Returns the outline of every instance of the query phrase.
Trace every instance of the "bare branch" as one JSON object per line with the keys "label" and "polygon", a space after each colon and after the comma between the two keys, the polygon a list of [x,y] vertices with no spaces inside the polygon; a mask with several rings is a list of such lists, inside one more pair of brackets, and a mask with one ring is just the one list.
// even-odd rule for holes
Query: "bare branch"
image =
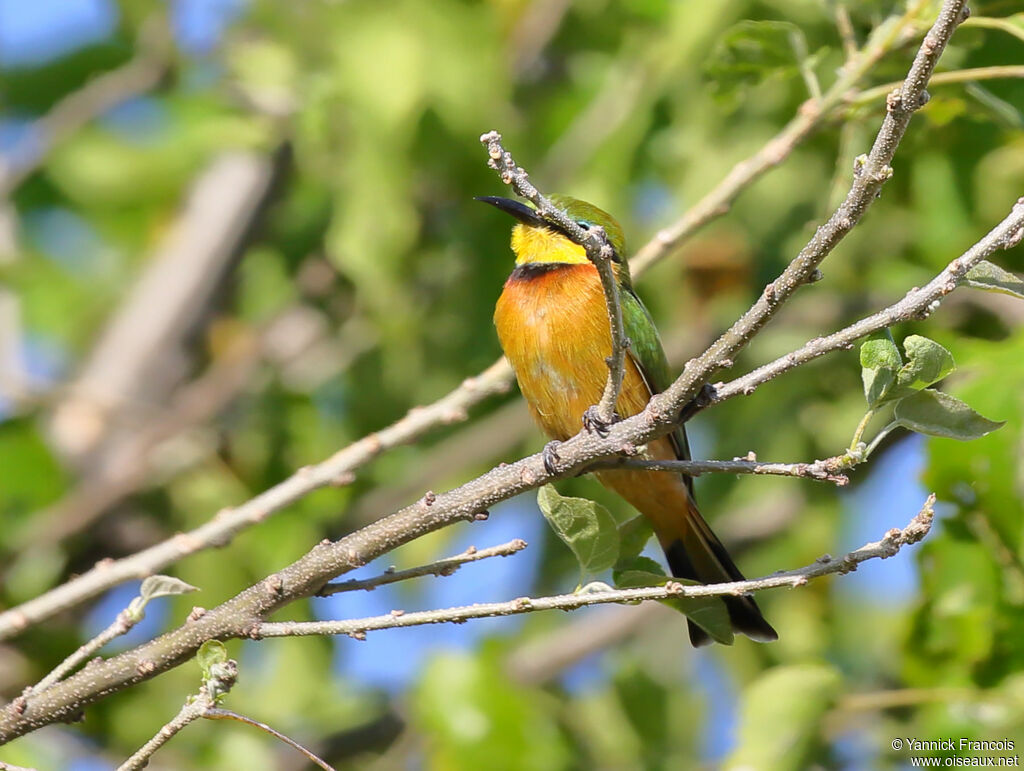
{"label": "bare branch", "polygon": [[507,391],[512,371],[502,358],[478,376],[465,380],[461,386],[431,405],[412,409],[405,417],[388,427],[355,442],[319,464],[302,468],[285,480],[236,508],[222,510],[212,520],[121,560],[100,562],[86,573],[40,596],[0,613],[0,639],[11,637],[29,626],[81,602],[125,581],[146,577],[195,552],[229,543],[237,534],[313,491],[331,485],[345,485],[352,481],[352,472],[379,455],[385,450],[414,440],[433,427],[463,420],[468,409],[488,397]]}
{"label": "bare branch", "polygon": [[712,404],[738,395],[751,393],[759,386],[783,373],[832,351],[851,348],[853,342],[873,332],[901,322],[926,318],[937,309],[944,298],[956,289],[970,268],[998,250],[1012,248],[1024,238],[1024,196],[1017,201],[1009,215],[983,238],[962,255],[949,263],[947,267],[924,287],[912,289],[900,301],[829,336],[814,339],[797,350],[764,365],[741,377],[716,387]]}
{"label": "bare branch", "polygon": [[[861,218],[879,194],[884,183],[893,173],[890,163],[914,112],[927,101],[925,88],[941,53],[962,18],[966,0],[946,0],[935,23],[925,36],[901,89],[891,93],[887,103],[887,113],[869,154],[857,158],[853,183],[845,199],[825,224],[819,227],[812,238],[778,278],[768,284],[754,305],[699,357],[687,364],[683,374],[669,390],[686,393],[686,401],[694,397],[708,376],[730,362],[793,295],[799,288],[813,279],[820,264]],[[675,394],[666,393],[655,400],[675,401]]]}
{"label": "bare branch", "polygon": [[860,53],[844,65],[841,76],[818,101],[810,100],[803,105],[796,116],[757,152],[735,165],[721,182],[692,207],[676,222],[660,231],[630,259],[633,274],[638,275],[673,252],[695,232],[709,222],[725,214],[741,192],[765,173],[781,163],[802,143],[842,107],[850,90],[887,53],[914,34],[919,3],[909,7],[902,17],[885,22],[877,28]]}
{"label": "bare branch", "polygon": [[137,751],[118,767],[117,771],[134,771],[145,767],[154,753],[189,724],[202,717],[205,711],[212,706],[213,700],[202,687],[197,695],[188,698],[177,715],[163,727]]}
{"label": "bare branch", "polygon": [[124,635],[143,619],[141,614],[135,615],[127,608],[118,613],[116,619],[95,637],[81,646],[48,674],[37,684],[30,688],[30,692],[40,692],[58,682],[88,658],[118,636]]}
{"label": "bare branch", "polygon": [[367,579],[330,583],[323,587],[317,596],[328,596],[342,592],[360,590],[371,590],[380,586],[429,575],[439,576],[451,576],[464,564],[497,556],[510,556],[527,547],[527,542],[521,539],[516,539],[506,543],[480,550],[472,546],[462,553],[424,565],[399,571],[392,568],[380,575]]}
{"label": "bare branch", "polygon": [[498,171],[504,183],[510,185],[517,194],[535,204],[539,215],[565,233],[570,239],[584,248],[589,259],[594,265],[600,278],[605,297],[611,336],[611,355],[607,360],[609,375],[600,401],[596,407],[596,419],[593,425],[604,426],[612,423],[624,376],[626,351],[630,344],[625,332],[618,285],[613,261],[624,256],[616,254],[602,227],[596,226],[585,229],[554,204],[531,183],[525,170],[517,165],[513,157],[501,144],[501,134],[493,130],[482,135],[479,140],[487,147],[490,167]]}
{"label": "bare branch", "polygon": [[837,560],[826,555],[811,565],[753,580],[717,584],[692,586],[669,581],[665,586],[562,595],[538,598],[521,598],[507,602],[487,603],[429,611],[411,612],[393,611],[388,615],[343,621],[275,622],[259,624],[253,632],[254,638],[306,636],[311,635],[348,635],[363,638],[366,632],[383,629],[442,623],[459,623],[476,618],[516,615],[542,610],[573,610],[584,606],[676,598],[720,596],[735,596],[774,588],[803,586],[810,580],[832,574],[852,572],[862,562],[876,558],[888,558],[898,553],[903,546],[916,543],[926,536],[932,524],[935,496],[931,493],[917,514],[902,530],[895,528],[887,532],[881,540],[866,544]]}
{"label": "bare branch", "polygon": [[335,769],[308,749],[294,740],[265,723],[227,709],[217,708],[210,708],[203,713],[202,717],[213,720],[235,720],[259,729],[287,744],[318,766],[326,771],[335,771]]}
{"label": "bare branch", "polygon": [[[962,69],[933,74],[929,84],[934,86],[994,79],[1001,79],[1024,78],[1024,65],[1000,65],[994,66]],[[899,81],[885,84],[862,91],[852,98],[851,105],[857,105],[869,104],[885,97],[900,85]]]}
{"label": "bare branch", "polygon": [[856,465],[853,456],[843,455],[807,463],[768,463],[757,461],[755,457],[737,458],[730,461],[716,460],[652,460],[628,457],[618,457],[597,462],[588,469],[636,468],[645,470],[678,472],[693,477],[708,473],[748,474],[799,477],[834,483],[838,486],[846,486],[849,481],[847,476],[838,472]]}

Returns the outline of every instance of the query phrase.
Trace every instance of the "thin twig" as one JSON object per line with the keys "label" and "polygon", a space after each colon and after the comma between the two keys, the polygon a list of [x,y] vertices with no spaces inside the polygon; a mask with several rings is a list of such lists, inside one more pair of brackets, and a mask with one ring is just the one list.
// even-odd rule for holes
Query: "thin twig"
{"label": "thin twig", "polygon": [[502,182],[511,186],[516,193],[534,204],[540,216],[557,227],[573,241],[583,247],[589,259],[599,274],[606,302],[611,338],[611,354],[607,361],[609,375],[601,398],[597,406],[597,424],[605,426],[612,424],[624,376],[626,352],[630,344],[625,332],[617,278],[614,263],[616,257],[621,259],[625,256],[616,254],[602,226],[592,226],[586,229],[556,206],[531,183],[525,170],[517,165],[512,155],[501,144],[501,134],[493,130],[482,135],[479,140],[486,146],[489,157],[488,165],[499,172]]}
{"label": "thin twig", "polygon": [[682,598],[720,596],[735,596],[780,587],[796,587],[805,585],[809,580],[832,574],[852,572],[862,562],[876,558],[887,558],[896,554],[903,546],[916,543],[925,537],[931,527],[935,497],[933,493],[905,528],[889,530],[880,541],[868,543],[837,560],[826,556],[807,566],[752,580],[706,585],[684,585],[670,580],[665,586],[531,598],[523,597],[509,602],[487,603],[436,610],[404,613],[340,621],[288,622],[261,623],[251,632],[254,638],[332,635],[364,636],[367,631],[442,623],[459,623],[476,618],[514,615],[542,610],[571,610],[590,605]]}
{"label": "thin twig", "polygon": [[145,767],[154,753],[168,741],[190,723],[206,715],[236,684],[238,676],[238,665],[233,659],[212,664],[197,693],[188,697],[178,714],[162,728],[136,752],[118,767],[117,771],[132,771]]}
{"label": "thin twig", "polygon": [[336,771],[333,767],[301,744],[263,722],[223,708],[209,708],[203,713],[202,718],[214,720],[235,720],[259,729],[287,744],[318,766],[326,771]]}
{"label": "thin twig", "polygon": [[472,546],[462,553],[428,564],[398,571],[393,568],[380,575],[366,579],[352,580],[326,584],[317,596],[328,596],[342,592],[360,590],[371,590],[380,586],[429,575],[439,576],[451,576],[464,564],[497,556],[509,556],[527,547],[527,542],[521,539],[515,539],[509,542],[479,550]]}
{"label": "thin twig", "polygon": [[142,619],[142,615],[133,613],[129,607],[119,613],[114,621],[96,636],[81,646],[48,674],[41,681],[31,688],[31,692],[40,692],[58,682],[79,665],[112,640],[127,633]]}
{"label": "thin twig", "polygon": [[832,351],[850,349],[855,341],[869,334],[901,322],[926,318],[937,309],[944,298],[955,290],[971,268],[998,250],[1012,248],[1024,239],[1024,197],[1021,197],[1004,220],[967,251],[949,263],[945,269],[923,287],[912,289],[898,302],[831,335],[814,339],[798,349],[723,385],[716,385],[712,404],[735,396],[750,394],[759,386],[783,373]]}
{"label": "thin twig", "polygon": [[813,236],[777,279],[768,284],[756,302],[698,358],[688,363],[680,377],[666,393],[655,397],[652,403],[675,401],[678,393],[684,393],[686,403],[694,397],[709,375],[728,365],[801,286],[813,280],[819,265],[856,224],[879,195],[883,184],[894,174],[890,163],[914,112],[927,101],[925,88],[942,51],[962,18],[966,0],[946,0],[935,23],[922,42],[901,89],[891,92],[887,101],[887,112],[870,152],[856,159],[853,184],[843,202]]}
{"label": "thin twig", "polygon": [[118,767],[117,771],[134,771],[145,767],[154,753],[168,741],[189,724],[202,717],[206,711],[213,706],[214,700],[207,692],[204,685],[197,694],[191,697],[186,701],[177,715],[163,727],[137,751]]}
{"label": "thin twig", "polygon": [[882,57],[909,37],[915,30],[914,20],[921,4],[920,0],[907,8],[902,17],[885,22],[876,29],[858,56],[844,66],[841,76],[817,102],[810,100],[803,105],[795,117],[757,152],[735,165],[723,180],[674,223],[661,230],[630,259],[632,274],[638,275],[673,252],[700,228],[727,212],[738,195],[755,180],[782,162],[842,106],[850,91]]}
{"label": "thin twig", "polygon": [[842,0],[838,0],[834,4],[834,13],[837,30],[840,36],[847,61],[852,60],[857,54],[857,49],[856,37],[846,4]]}
{"label": "thin twig", "polygon": [[[930,81],[930,86],[944,85],[994,79],[1024,78],[1024,65],[998,65],[994,66],[961,69],[934,74]],[[858,93],[851,99],[850,104],[856,106],[870,104],[883,98],[901,85],[898,81],[867,89]]]}
{"label": "thin twig", "polygon": [[830,482],[843,487],[850,481],[847,476],[838,472],[857,464],[851,455],[843,455],[807,463],[764,463],[751,458],[736,458],[730,461],[716,460],[651,460],[639,458],[621,457],[604,460],[591,465],[588,469],[607,469],[632,468],[659,471],[679,472],[692,477],[707,473],[718,473],[768,475],[800,477]]}
{"label": "thin twig", "polygon": [[157,86],[169,69],[169,38],[164,17],[155,17],[144,22],[138,45],[140,53],[126,64],[94,78],[81,88],[67,95],[52,107],[48,113],[34,122],[28,129],[25,146],[17,146],[0,159],[0,200],[5,198],[42,165],[49,151],[79,130],[84,125],[117,105]]}
{"label": "thin twig", "polygon": [[463,420],[468,409],[488,397],[507,391],[512,371],[502,358],[475,378],[468,379],[458,388],[428,407],[413,408],[405,417],[385,429],[365,437],[318,464],[300,469],[285,480],[235,508],[222,510],[211,520],[188,532],[179,534],[126,558],[115,561],[100,561],[95,567],[78,577],[20,605],[0,613],[0,640],[13,636],[26,628],[123,582],[148,576],[194,552],[229,543],[237,534],[313,491],[329,485],[344,485],[353,480],[352,472],[388,449],[414,440],[433,427]]}

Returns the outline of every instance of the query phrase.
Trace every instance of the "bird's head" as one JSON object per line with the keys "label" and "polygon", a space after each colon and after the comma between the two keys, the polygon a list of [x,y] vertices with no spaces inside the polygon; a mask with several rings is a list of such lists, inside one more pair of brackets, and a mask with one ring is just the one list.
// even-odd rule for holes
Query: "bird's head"
{"label": "bird's head", "polygon": [[[482,196],[475,199],[490,204],[514,217],[518,222],[513,228],[511,242],[517,265],[529,263],[560,263],[575,264],[588,262],[585,250],[555,226],[543,220],[533,208],[521,202],[506,198],[491,196]],[[597,225],[603,228],[615,252],[616,262],[620,263],[625,251],[625,244],[622,229],[612,216],[592,204],[565,195],[551,195],[551,202],[562,209],[585,230]]]}

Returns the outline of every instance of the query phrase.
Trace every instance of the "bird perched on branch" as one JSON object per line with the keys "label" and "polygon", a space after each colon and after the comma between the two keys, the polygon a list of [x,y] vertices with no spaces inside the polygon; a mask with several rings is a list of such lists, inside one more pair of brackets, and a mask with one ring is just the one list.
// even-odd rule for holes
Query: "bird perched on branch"
{"label": "bird perched on branch", "polygon": [[[515,371],[522,392],[539,427],[554,440],[563,441],[577,434],[589,408],[600,401],[608,374],[606,360],[613,351],[606,302],[599,275],[582,247],[527,205],[511,199],[487,196],[478,198],[517,219],[510,241],[516,264],[497,303],[494,319],[502,348]],[[694,501],[692,479],[677,473],[622,469],[595,473],[600,482],[626,499],[650,521],[674,576],[707,584],[745,580],[723,546],[702,517]],[[590,204],[564,195],[550,199],[584,229],[601,226],[614,250],[613,263],[619,289],[625,331],[630,342],[621,392],[616,405],[616,413],[623,418],[642,412],[652,396],[672,383],[666,357],[653,321],[631,286],[621,227],[609,214]],[[778,639],[751,596],[722,597],[734,630],[760,642]],[[659,460],[690,458],[685,431],[680,427],[668,435],[647,444],[647,457]],[[707,632],[689,619],[690,640],[695,647],[712,642]]]}

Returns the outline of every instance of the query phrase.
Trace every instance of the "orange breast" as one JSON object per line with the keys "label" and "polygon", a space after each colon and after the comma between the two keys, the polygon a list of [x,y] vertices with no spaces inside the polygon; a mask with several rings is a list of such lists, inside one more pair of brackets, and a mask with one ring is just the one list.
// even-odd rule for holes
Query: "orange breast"
{"label": "orange breast", "polygon": [[[581,431],[583,413],[600,400],[609,371],[604,360],[611,354],[610,334],[603,290],[595,268],[591,264],[555,265],[529,265],[517,270],[506,283],[493,316],[502,348],[515,371],[523,396],[541,429],[553,439],[564,440]],[[596,475],[603,484],[612,488],[653,521],[660,538],[669,540],[682,523],[688,496],[682,479],[678,474],[638,471],[608,471]],[[635,363],[628,357],[617,411],[621,417],[633,416],[644,408],[651,394]],[[675,458],[675,453],[668,439],[659,439],[647,445],[647,456],[659,459]]]}
{"label": "orange breast", "polygon": [[[605,300],[596,270],[591,264],[555,265],[523,265],[510,277],[498,302],[494,318],[499,338],[506,355],[515,370],[521,390],[541,428],[554,439],[564,440],[579,432],[584,411],[600,400],[608,372],[605,358],[610,355],[611,347]],[[635,366],[629,360],[618,408],[620,415],[629,416],[641,410],[649,398],[646,386]]]}

